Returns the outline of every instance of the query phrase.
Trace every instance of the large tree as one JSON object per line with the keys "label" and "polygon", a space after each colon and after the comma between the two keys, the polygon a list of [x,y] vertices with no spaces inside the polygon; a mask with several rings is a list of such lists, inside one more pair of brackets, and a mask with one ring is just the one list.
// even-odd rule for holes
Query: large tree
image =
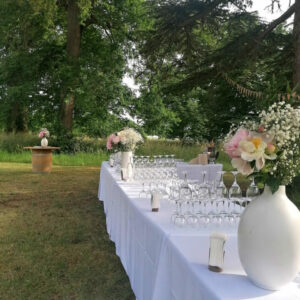
{"label": "large tree", "polygon": [[[255,96],[264,91],[264,96],[286,91],[289,86],[294,86],[292,79],[299,72],[299,68],[292,68],[295,64],[297,55],[297,49],[293,47],[294,36],[291,31],[283,26],[285,20],[297,11],[295,3],[277,19],[270,23],[265,23],[256,15],[246,11],[252,1],[191,0],[181,1],[165,0],[157,4],[151,16],[154,20],[152,29],[146,36],[146,42],[141,45],[141,51],[146,67],[136,76],[144,86],[158,81],[160,88],[159,93],[163,93],[162,99],[170,99],[170,94],[176,96],[181,95],[183,104],[188,93],[194,90],[200,89],[199,100],[203,113],[209,120],[210,131],[209,136],[228,130],[229,123],[249,112],[254,112],[268,104],[269,99]],[[294,34],[298,27],[294,24]],[[156,4],[156,0],[148,3]],[[165,101],[165,107],[170,105]]]}
{"label": "large tree", "polygon": [[[29,126],[55,126],[56,130],[60,126],[65,131],[71,132],[78,118],[78,123],[82,123],[83,116],[91,115],[93,119],[112,116],[113,112],[120,107],[120,101],[126,104],[133,97],[122,84],[122,79],[126,70],[126,61],[132,52],[131,44],[134,39],[134,32],[143,21],[140,17],[142,0],[117,1],[83,0],[49,0],[45,1],[27,0],[9,0],[1,3],[0,10],[0,26],[1,30],[0,45],[1,52],[0,69],[1,106],[7,111],[12,111],[11,115],[14,119],[18,112],[28,111]],[[15,123],[12,127],[16,128]]]}

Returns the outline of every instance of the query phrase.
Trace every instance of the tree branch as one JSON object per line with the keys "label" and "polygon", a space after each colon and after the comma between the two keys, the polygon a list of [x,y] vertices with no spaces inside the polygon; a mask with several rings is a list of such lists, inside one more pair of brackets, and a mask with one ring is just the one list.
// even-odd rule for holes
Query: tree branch
{"label": "tree branch", "polygon": [[266,30],[261,33],[258,38],[258,42],[264,39],[264,37],[270,33],[272,31],[280,24],[289,18],[295,11],[295,3],[291,6],[290,6],[288,10],[279,17],[273,21],[267,26]]}

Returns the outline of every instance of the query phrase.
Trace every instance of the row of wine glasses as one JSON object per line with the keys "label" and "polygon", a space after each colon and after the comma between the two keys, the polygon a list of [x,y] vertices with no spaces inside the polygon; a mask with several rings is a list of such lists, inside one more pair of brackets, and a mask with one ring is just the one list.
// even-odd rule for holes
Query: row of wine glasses
{"label": "row of wine glasses", "polygon": [[180,186],[176,190],[176,186],[173,190],[172,196],[169,199],[175,208],[172,214],[171,221],[178,226],[185,226],[185,225],[194,227],[212,224],[220,225],[225,223],[231,225],[233,225],[237,223],[245,205],[249,202],[249,199],[243,197],[237,198],[229,198],[225,197],[221,190],[216,189],[217,193],[214,192],[213,187],[209,185],[206,187],[202,184],[189,183],[188,188]]}
{"label": "row of wine glasses", "polygon": [[164,168],[167,167],[174,167],[179,159],[175,159],[175,154],[170,154],[172,155],[163,155],[143,156],[134,156],[134,164],[137,168],[141,167],[142,168],[149,167],[147,168],[156,167]]}
{"label": "row of wine glasses", "polygon": [[[218,225],[225,224],[233,225],[238,223],[239,219],[244,207],[251,201],[252,197],[257,195],[259,191],[253,180],[249,186],[246,195],[242,195],[241,189],[237,182],[237,173],[233,173],[234,177],[234,181],[230,188],[224,184],[224,171],[218,172],[215,180],[211,181],[207,181],[207,174],[204,170],[202,173],[202,178],[201,182],[196,180],[188,180],[188,174],[185,174],[184,179],[179,179],[174,173],[157,173],[141,178],[142,189],[139,195],[140,198],[150,198],[152,193],[160,193],[163,200],[167,203],[169,208],[172,212],[171,221],[178,226],[193,226],[191,227],[205,226],[212,224]],[[162,175],[157,177],[158,174]],[[154,179],[159,178],[159,180]]]}

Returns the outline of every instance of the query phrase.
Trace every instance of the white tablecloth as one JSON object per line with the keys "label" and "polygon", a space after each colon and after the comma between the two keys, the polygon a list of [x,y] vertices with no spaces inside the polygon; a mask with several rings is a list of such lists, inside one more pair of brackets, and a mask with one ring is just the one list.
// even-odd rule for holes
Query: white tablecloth
{"label": "white tablecloth", "polygon": [[[182,229],[176,228],[170,223],[170,211],[163,205],[159,213],[151,213],[149,200],[137,198],[141,187],[136,183],[126,183],[121,181],[119,174],[115,174],[113,170],[107,163],[103,163],[101,169],[99,191],[99,199],[103,200],[107,224],[107,230],[111,239],[116,244],[116,251],[129,277],[131,285],[137,299],[142,300],[150,299],[155,300],[204,300],[225,299],[232,300],[236,299],[269,300],[300,299],[300,277],[280,291],[274,292],[261,289],[252,284],[247,278],[239,262],[237,251],[236,234],[235,230],[227,230],[228,238],[225,249],[225,258],[224,271],[220,273],[210,272],[207,267],[208,257],[209,234],[212,229],[202,229],[194,230],[186,228]],[[225,232],[222,228],[217,230]]]}
{"label": "white tablecloth", "polygon": [[222,171],[224,165],[220,164],[209,164],[205,165],[195,164],[181,163],[177,163],[177,167],[178,173],[179,178],[184,178],[184,173],[186,173],[188,179],[197,180],[201,182],[203,181],[203,177],[202,172],[206,170],[207,174],[206,180],[211,181],[213,181],[217,179],[217,172]]}

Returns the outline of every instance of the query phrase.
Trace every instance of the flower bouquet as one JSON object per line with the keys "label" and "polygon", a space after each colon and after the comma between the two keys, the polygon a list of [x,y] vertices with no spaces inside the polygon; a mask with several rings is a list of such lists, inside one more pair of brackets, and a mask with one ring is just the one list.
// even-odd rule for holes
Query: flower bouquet
{"label": "flower bouquet", "polygon": [[257,184],[260,188],[264,188],[264,192],[249,203],[241,215],[238,230],[238,248],[240,261],[246,273],[253,283],[262,288],[276,291],[294,279],[299,270],[300,258],[300,237],[299,233],[300,221],[300,214],[298,209],[286,195],[285,185],[289,184],[299,172],[300,162],[300,108],[295,108],[284,102],[275,103],[259,114],[257,120],[245,120],[238,129],[229,134],[227,142],[224,147],[226,152],[232,159],[232,165],[242,174],[254,176]]}
{"label": "flower bouquet", "polygon": [[40,138],[49,137],[50,135],[49,130],[48,132],[47,128],[43,128],[40,132],[38,136]]}
{"label": "flower bouquet", "polygon": [[43,128],[40,132],[38,136],[38,137],[43,139],[41,141],[41,145],[42,147],[46,147],[48,146],[48,142],[47,137],[51,136],[50,135],[49,130],[48,132],[47,128]]}
{"label": "flower bouquet", "polygon": [[130,151],[134,151],[137,145],[143,142],[143,138],[140,133],[139,133],[135,130],[131,128],[126,128],[123,130],[112,134],[108,137],[106,146],[108,151],[115,152],[121,151],[124,152]]}
{"label": "flower bouquet", "polygon": [[292,182],[292,179],[299,173],[300,163],[300,108],[293,108],[291,105],[284,102],[275,103],[267,110],[260,113],[257,120],[247,120],[241,123],[238,129],[232,129],[227,136],[224,148],[226,153],[231,157],[233,166],[242,174],[254,176],[259,187],[262,188],[267,184],[271,189],[272,193],[276,192],[280,185],[286,185]]}
{"label": "flower bouquet", "polygon": [[[131,128],[125,128],[125,129],[116,133],[111,134],[108,138],[107,141],[107,146],[106,144],[108,151],[109,151],[113,153],[120,152],[121,150],[121,168],[126,169],[128,168],[129,164],[131,164],[133,159],[133,155],[132,153],[138,144],[142,143],[143,142],[143,138],[140,133],[139,133],[135,130]],[[110,158],[110,164],[112,167],[114,163],[114,159]],[[132,173],[131,171],[128,173]]]}

